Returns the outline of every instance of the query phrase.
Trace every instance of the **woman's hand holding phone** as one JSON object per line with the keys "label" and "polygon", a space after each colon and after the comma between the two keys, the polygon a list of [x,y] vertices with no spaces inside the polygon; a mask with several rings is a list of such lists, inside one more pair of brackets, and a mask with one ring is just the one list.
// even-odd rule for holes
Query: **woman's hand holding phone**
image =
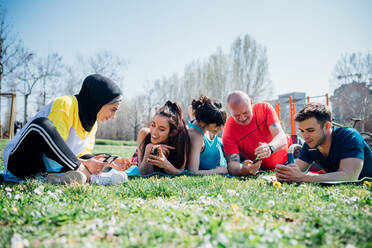
{"label": "woman's hand holding phone", "polygon": [[150,154],[148,158],[148,163],[152,165],[156,166],[160,168],[166,169],[170,166],[170,162],[169,162],[164,154],[161,146],[157,146],[158,150],[158,155]]}

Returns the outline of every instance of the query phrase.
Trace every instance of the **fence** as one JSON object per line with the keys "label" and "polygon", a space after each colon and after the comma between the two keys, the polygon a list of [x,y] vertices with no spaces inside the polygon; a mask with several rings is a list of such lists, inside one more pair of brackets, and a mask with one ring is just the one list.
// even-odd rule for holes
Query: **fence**
{"label": "fence", "polygon": [[[309,97],[308,95],[305,99],[304,97],[297,97],[295,100],[291,94],[283,95],[286,96],[288,95],[287,101],[286,101],[282,99],[281,104],[280,102],[276,102],[274,106],[277,114],[279,118],[279,120],[287,122],[289,121],[290,127],[290,133],[293,141],[297,143],[297,129],[294,117],[296,113],[296,102],[300,102],[305,100],[306,99],[306,103],[309,103],[311,99],[317,99],[322,98],[326,105],[329,106],[329,98],[328,93],[324,95]],[[289,118],[281,118],[281,110],[283,114],[283,108],[285,113],[289,110]],[[305,103],[303,103],[301,107],[301,103],[297,106],[299,110]],[[321,102],[323,101],[318,101]]]}

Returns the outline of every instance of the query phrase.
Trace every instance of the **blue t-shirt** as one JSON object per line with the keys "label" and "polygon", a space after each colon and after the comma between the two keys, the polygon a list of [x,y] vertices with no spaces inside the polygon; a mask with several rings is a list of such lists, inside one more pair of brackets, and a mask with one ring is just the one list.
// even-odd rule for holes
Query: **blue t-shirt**
{"label": "blue t-shirt", "polygon": [[339,128],[333,127],[332,137],[332,141],[328,157],[324,157],[317,148],[312,149],[305,143],[302,148],[300,154],[299,159],[300,159],[308,163],[315,162],[326,172],[335,172],[339,170],[340,160],[347,158],[358,158],[363,160],[363,167],[358,179],[365,177],[372,177],[372,153],[371,149],[361,136],[359,132],[352,128],[346,127]]}

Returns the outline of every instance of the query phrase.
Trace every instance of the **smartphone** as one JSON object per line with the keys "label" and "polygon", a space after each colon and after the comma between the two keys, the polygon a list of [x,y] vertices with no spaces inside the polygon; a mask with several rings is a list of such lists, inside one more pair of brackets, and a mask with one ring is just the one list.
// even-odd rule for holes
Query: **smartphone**
{"label": "smartphone", "polygon": [[105,162],[106,162],[110,164],[111,163],[119,157],[117,156],[110,156],[106,158],[102,161]]}
{"label": "smartphone", "polygon": [[157,147],[153,147],[151,151],[151,154],[157,156],[159,156],[159,148]]}
{"label": "smartphone", "polygon": [[252,164],[254,164],[262,159],[257,156],[252,162]]}
{"label": "smartphone", "polygon": [[282,164],[277,164],[274,166],[279,167],[286,167],[288,165]]}

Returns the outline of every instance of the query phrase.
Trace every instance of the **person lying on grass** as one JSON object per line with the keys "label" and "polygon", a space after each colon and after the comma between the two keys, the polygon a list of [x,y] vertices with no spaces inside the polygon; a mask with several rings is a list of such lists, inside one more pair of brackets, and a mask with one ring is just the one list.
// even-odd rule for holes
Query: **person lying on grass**
{"label": "person lying on grass", "polygon": [[216,99],[210,99],[206,96],[202,96],[198,99],[194,99],[191,105],[196,118],[188,123],[191,146],[190,155],[188,165],[188,170],[193,173],[202,175],[219,174],[228,174],[226,161],[224,157],[222,143],[217,134],[222,128],[226,120],[226,113],[220,101]]}
{"label": "person lying on grass", "polygon": [[157,110],[149,128],[144,128],[140,130],[137,141],[138,157],[138,164],[141,175],[145,175],[154,172],[160,172],[168,174],[177,174],[186,169],[187,161],[187,156],[189,153],[190,145],[190,141],[187,129],[184,121],[182,117],[182,111],[178,103],[169,101],[167,101],[164,106],[163,106]]}
{"label": "person lying on grass", "polygon": [[[95,136],[97,129],[97,120],[102,122],[114,117],[121,103],[122,93],[119,87],[111,80],[101,75],[96,74],[86,77],[78,95],[58,97],[40,110],[5,147],[3,158],[4,162],[4,180],[18,181],[42,173],[48,173],[46,181],[50,183],[62,184],[74,182],[83,183],[94,179],[108,163],[101,161],[105,155],[95,156],[91,154],[95,141]],[[119,157],[111,166],[115,166],[119,169],[124,170],[129,166],[129,161]],[[121,175],[124,181],[125,175]]]}
{"label": "person lying on grass", "polygon": [[[240,176],[255,175],[258,170],[274,170],[277,163],[284,164],[287,160],[287,153],[290,142],[290,138],[284,132],[282,128],[278,117],[273,107],[268,103],[264,102],[252,104],[250,98],[245,92],[239,91],[232,91],[227,98],[227,107],[232,115],[227,120],[224,126],[223,137],[222,139],[227,160],[229,173],[234,176]],[[244,158],[242,162],[241,156]]]}
{"label": "person lying on grass", "polygon": [[[298,124],[302,135],[306,143],[302,147],[299,157],[294,163],[287,166],[276,166],[275,170],[277,179],[281,181],[294,182],[309,182],[332,181],[348,181],[361,179],[364,177],[372,177],[372,154],[371,149],[363,139],[359,132],[352,128],[348,127],[337,128],[332,126],[332,115],[329,107],[319,103],[309,103],[302,108],[295,116],[295,120]],[[312,162],[315,162],[327,173],[321,174],[304,173]]]}

